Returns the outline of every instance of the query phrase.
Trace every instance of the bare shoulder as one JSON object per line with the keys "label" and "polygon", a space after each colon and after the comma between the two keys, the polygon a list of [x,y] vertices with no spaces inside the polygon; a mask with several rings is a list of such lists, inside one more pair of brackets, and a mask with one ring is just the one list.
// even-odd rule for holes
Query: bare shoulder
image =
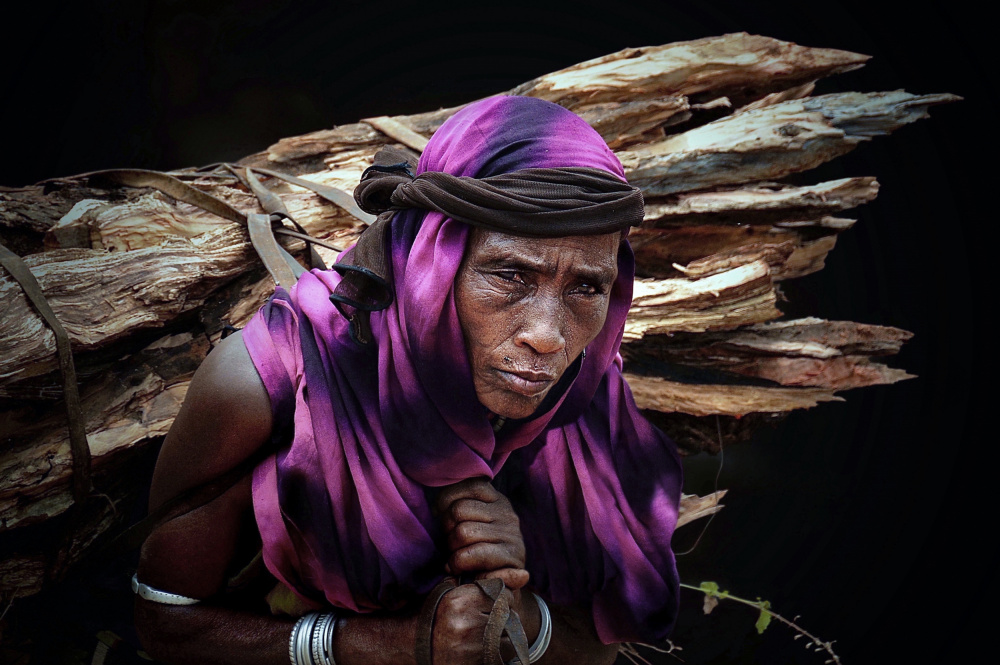
{"label": "bare shoulder", "polygon": [[237,332],[224,340],[210,352],[193,377],[183,404],[163,444],[154,475],[150,498],[151,509],[180,492],[203,483],[229,470],[251,455],[270,438],[272,426],[270,399],[243,341],[241,333]]}

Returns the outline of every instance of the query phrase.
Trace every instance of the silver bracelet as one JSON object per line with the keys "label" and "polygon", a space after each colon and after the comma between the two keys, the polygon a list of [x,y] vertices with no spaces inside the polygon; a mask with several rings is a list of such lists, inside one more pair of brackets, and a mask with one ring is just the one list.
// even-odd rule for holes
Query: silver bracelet
{"label": "silver bracelet", "polygon": [[197,599],[156,589],[138,581],[137,574],[134,574],[131,581],[132,591],[145,600],[162,604],[183,606],[196,604],[202,602]]}
{"label": "silver bracelet", "polygon": [[335,665],[335,661],[332,654],[333,636],[333,631],[336,625],[337,618],[333,613],[328,613],[323,615],[318,619],[311,638],[312,644],[312,656],[314,665]]}
{"label": "silver bracelet", "polygon": [[332,654],[333,646],[333,636],[338,618],[332,613],[321,614],[317,612],[310,612],[299,619],[294,626],[289,641],[289,659],[291,665],[336,665]]}
{"label": "silver bracelet", "polygon": [[290,665],[298,665],[299,661],[298,660],[296,648],[298,643],[297,636],[306,617],[302,616],[295,623],[292,630],[289,641],[289,657]]}
{"label": "silver bracelet", "polygon": [[327,626],[326,634],[323,639],[324,649],[324,665],[337,665],[333,654],[334,634],[339,618],[331,614],[331,619]]}
{"label": "silver bracelet", "polygon": [[297,650],[299,654],[299,665],[319,665],[312,660],[311,640],[311,636],[317,622],[321,615],[317,612],[311,612],[306,614],[306,618],[298,637],[298,645]]}
{"label": "silver bracelet", "polygon": [[541,622],[539,632],[529,651],[529,663],[534,663],[541,659],[550,644],[552,633],[552,622],[550,610],[544,600],[538,594],[533,593],[535,599],[541,615]]}

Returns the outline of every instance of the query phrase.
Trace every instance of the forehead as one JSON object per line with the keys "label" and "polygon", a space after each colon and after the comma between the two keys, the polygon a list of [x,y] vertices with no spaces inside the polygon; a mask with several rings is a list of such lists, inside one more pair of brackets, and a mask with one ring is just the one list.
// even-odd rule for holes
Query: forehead
{"label": "forehead", "polygon": [[547,238],[516,236],[475,227],[470,230],[464,263],[475,265],[492,264],[523,264],[524,268],[543,269],[576,269],[588,271],[614,271],[617,266],[617,255],[621,236],[620,232],[598,235],[553,237]]}

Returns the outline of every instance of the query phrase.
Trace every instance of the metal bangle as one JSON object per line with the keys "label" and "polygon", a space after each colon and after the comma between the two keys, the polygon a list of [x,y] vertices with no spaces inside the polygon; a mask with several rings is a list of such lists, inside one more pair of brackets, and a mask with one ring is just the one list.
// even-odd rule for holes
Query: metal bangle
{"label": "metal bangle", "polygon": [[317,620],[321,615],[317,612],[310,612],[305,615],[303,624],[299,632],[296,637],[296,653],[298,661],[295,665],[320,665],[313,661],[311,650],[311,635]]}
{"label": "metal bangle", "polygon": [[289,659],[290,665],[300,665],[297,652],[297,636],[306,617],[302,616],[295,623],[292,630],[289,641]]}
{"label": "metal bangle", "polygon": [[552,622],[550,610],[544,600],[538,594],[533,593],[541,615],[541,623],[538,635],[535,641],[531,646],[529,652],[529,663],[534,663],[541,659],[550,644],[552,633]]}
{"label": "metal bangle", "polygon": [[334,615],[331,615],[331,619],[327,626],[326,634],[323,641],[325,646],[324,657],[324,665],[337,665],[333,653],[334,635],[339,618]]}
{"label": "metal bangle", "polygon": [[331,665],[330,660],[327,655],[328,651],[327,646],[327,635],[330,626],[335,620],[333,613],[326,613],[319,617],[312,632],[311,641],[311,654],[314,665]]}
{"label": "metal bangle", "polygon": [[160,590],[139,582],[137,578],[137,574],[133,574],[131,581],[132,591],[144,599],[153,602],[170,605],[184,606],[196,604],[202,602],[198,599],[189,597]]}

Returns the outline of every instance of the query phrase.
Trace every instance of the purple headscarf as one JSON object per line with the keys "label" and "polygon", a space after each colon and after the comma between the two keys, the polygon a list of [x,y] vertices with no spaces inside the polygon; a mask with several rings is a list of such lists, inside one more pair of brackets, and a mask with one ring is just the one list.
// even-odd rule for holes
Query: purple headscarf
{"label": "purple headscarf", "polygon": [[[447,549],[430,507],[439,487],[472,477],[487,476],[511,500],[521,520],[532,587],[554,603],[591,606],[599,637],[605,642],[664,639],[677,612],[678,580],[670,542],[676,522],[681,483],[680,463],[673,443],[640,415],[622,375],[618,351],[631,296],[635,262],[627,242],[622,242],[605,326],[555,395],[532,418],[508,423],[495,435],[483,406],[478,403],[454,300],[454,282],[464,254],[469,227],[435,212],[405,210],[393,219],[389,248],[395,297],[389,308],[370,314],[374,344],[360,345],[351,338],[348,323],[328,298],[341,279],[336,272],[315,270],[302,276],[289,293],[280,288],[243,331],[244,342],[269,394],[277,436],[286,444],[253,472],[253,503],[268,569],[306,601],[356,611],[395,609],[427,592],[442,578]],[[453,116],[433,135],[416,169],[480,178],[531,167],[597,167],[625,179],[621,164],[592,127],[560,106],[532,98],[499,96],[473,103]]]}

